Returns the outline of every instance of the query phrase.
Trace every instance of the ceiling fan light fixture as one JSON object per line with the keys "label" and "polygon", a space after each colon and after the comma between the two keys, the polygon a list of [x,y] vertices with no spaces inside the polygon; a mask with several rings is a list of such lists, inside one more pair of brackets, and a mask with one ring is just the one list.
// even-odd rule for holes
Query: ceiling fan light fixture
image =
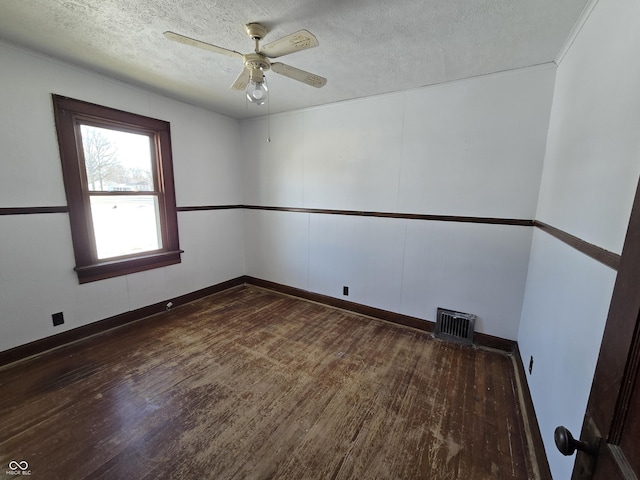
{"label": "ceiling fan light fixture", "polygon": [[247,97],[250,102],[259,105],[264,105],[267,99],[268,95],[268,88],[265,81],[258,83],[250,81],[247,87]]}
{"label": "ceiling fan light fixture", "polygon": [[246,93],[248,101],[257,105],[264,105],[268,96],[268,87],[263,72],[260,70],[254,70],[251,74],[250,80],[247,86]]}

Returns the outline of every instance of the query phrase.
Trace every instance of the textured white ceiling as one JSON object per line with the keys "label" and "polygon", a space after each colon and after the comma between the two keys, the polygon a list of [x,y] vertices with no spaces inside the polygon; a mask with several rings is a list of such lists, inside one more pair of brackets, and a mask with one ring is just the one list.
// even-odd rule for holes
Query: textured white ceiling
{"label": "textured white ceiling", "polygon": [[228,89],[242,68],[242,61],[169,41],[161,33],[169,30],[244,53],[252,51],[252,43],[242,27],[247,22],[260,22],[270,28],[265,43],[304,28],[315,34],[319,41],[319,47],[285,56],[277,60],[328,78],[325,88],[316,89],[270,72],[267,76],[270,92],[270,109],[272,113],[408,89],[554,61],[588,0],[228,0],[1,0],[0,5],[0,39],[55,57],[214,111],[238,119],[265,115],[265,107],[247,106],[243,93]]}

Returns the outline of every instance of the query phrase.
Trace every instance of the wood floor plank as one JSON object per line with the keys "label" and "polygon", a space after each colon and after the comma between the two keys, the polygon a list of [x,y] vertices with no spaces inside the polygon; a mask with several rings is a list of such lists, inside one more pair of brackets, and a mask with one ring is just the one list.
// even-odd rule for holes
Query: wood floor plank
{"label": "wood floor plank", "polygon": [[0,373],[0,462],[27,461],[34,477],[65,480],[190,478],[209,479],[535,479],[522,422],[512,360],[508,354],[436,340],[428,333],[380,321],[262,289],[244,285],[4,368]]}

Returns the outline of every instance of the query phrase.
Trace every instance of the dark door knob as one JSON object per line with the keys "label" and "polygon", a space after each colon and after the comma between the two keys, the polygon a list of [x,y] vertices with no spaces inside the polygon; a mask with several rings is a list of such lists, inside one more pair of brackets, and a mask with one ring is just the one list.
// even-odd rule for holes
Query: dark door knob
{"label": "dark door knob", "polygon": [[575,439],[567,428],[563,426],[559,426],[555,429],[554,436],[555,443],[558,449],[563,455],[568,456],[573,454],[575,450],[579,450],[591,455],[595,452],[592,446],[585,442]]}

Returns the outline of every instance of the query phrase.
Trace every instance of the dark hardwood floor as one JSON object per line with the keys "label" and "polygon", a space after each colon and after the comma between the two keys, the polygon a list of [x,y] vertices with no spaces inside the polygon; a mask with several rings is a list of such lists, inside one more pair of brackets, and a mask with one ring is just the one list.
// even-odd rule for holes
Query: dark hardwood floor
{"label": "dark hardwood floor", "polygon": [[9,462],[27,462],[33,479],[360,479],[528,479],[537,477],[522,418],[513,358],[501,352],[435,341],[430,334],[245,285],[0,369],[0,478],[10,478]]}

